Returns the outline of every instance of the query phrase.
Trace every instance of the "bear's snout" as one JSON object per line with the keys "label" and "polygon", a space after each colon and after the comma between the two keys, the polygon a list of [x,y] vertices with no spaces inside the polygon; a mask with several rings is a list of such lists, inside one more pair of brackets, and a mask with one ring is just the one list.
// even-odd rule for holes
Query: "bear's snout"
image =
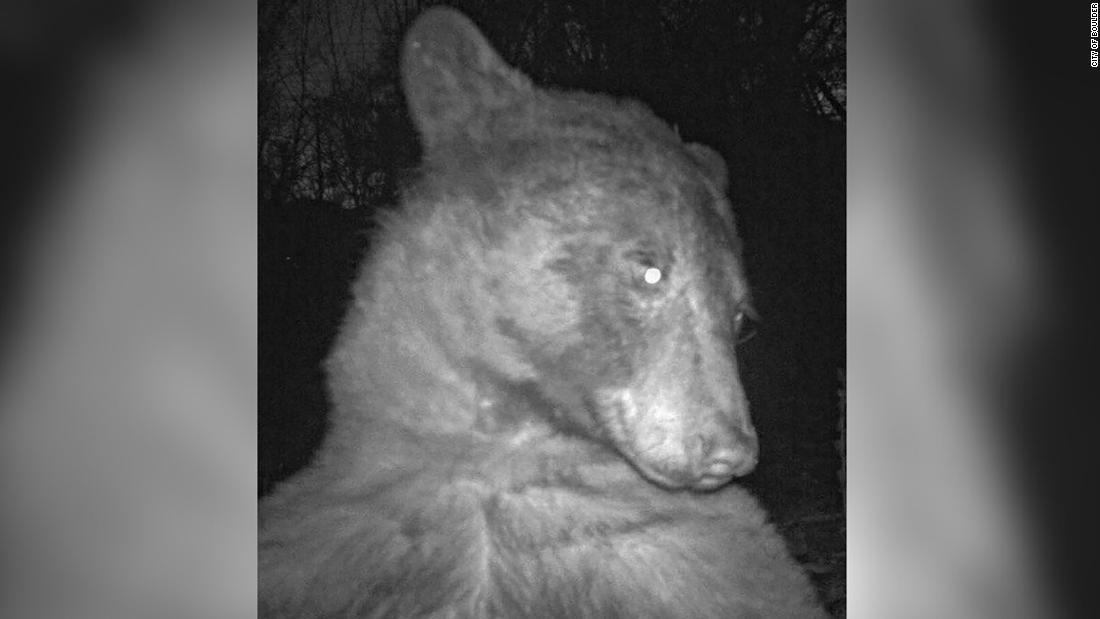
{"label": "bear's snout", "polygon": [[746,475],[754,470],[758,461],[758,443],[755,431],[750,430],[734,429],[729,432],[699,438],[700,448],[694,478],[690,484],[694,489],[703,490],[718,488],[730,482],[733,478]]}

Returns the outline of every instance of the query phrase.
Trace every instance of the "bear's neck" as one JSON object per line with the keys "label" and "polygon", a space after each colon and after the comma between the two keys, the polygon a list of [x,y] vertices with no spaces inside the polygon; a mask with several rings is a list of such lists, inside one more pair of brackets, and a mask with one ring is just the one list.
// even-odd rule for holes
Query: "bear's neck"
{"label": "bear's neck", "polygon": [[[492,325],[481,322],[484,306],[467,312],[469,290],[478,283],[477,264],[446,257],[456,249],[434,241],[440,237],[412,238],[398,236],[380,244],[353,286],[353,300],[326,364],[329,395],[332,401],[328,449],[365,451],[364,444],[372,450],[399,434],[415,435],[421,441],[463,445],[480,442],[498,442],[502,435],[526,436],[549,429],[548,420],[513,404],[521,395],[499,386],[508,379],[479,368],[476,360],[495,335]],[[507,404],[501,399],[513,396]]]}

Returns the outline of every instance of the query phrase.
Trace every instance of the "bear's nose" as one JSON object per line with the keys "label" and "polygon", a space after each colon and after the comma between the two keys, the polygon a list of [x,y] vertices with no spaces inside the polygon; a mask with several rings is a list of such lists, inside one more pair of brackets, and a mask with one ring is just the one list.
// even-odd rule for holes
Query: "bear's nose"
{"label": "bear's nose", "polygon": [[700,489],[716,488],[729,482],[732,478],[749,474],[755,467],[758,460],[758,444],[755,434],[736,430],[726,439],[711,437],[702,439],[702,455],[697,468],[697,474],[694,486]]}

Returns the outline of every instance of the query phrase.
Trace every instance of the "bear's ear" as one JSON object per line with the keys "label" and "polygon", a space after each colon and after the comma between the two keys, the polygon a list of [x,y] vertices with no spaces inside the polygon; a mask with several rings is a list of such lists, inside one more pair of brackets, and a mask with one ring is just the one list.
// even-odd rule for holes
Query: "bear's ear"
{"label": "bear's ear", "polygon": [[401,70],[404,90],[412,117],[427,148],[462,135],[478,138],[486,128],[489,112],[509,106],[531,94],[532,88],[529,80],[502,60],[474,24],[460,12],[443,7],[435,7],[424,12],[411,27],[404,42]]}
{"label": "bear's ear", "polygon": [[687,143],[686,148],[693,161],[702,169],[704,173],[715,185],[721,195],[721,199],[714,203],[715,209],[723,220],[728,224],[732,226],[734,222],[734,218],[728,202],[728,169],[723,157],[716,151],[704,145],[693,143]]}
{"label": "bear's ear", "polygon": [[723,157],[716,151],[704,145],[690,142],[686,147],[693,160],[698,164],[724,195],[728,190],[728,170]]}

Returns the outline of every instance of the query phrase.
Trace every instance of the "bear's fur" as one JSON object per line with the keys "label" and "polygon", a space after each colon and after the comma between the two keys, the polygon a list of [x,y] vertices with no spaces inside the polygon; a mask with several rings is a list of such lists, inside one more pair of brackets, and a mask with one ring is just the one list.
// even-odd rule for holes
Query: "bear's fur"
{"label": "bear's fur", "polygon": [[824,617],[812,588],[753,497],[727,481],[756,465],[756,439],[737,374],[733,344],[749,300],[730,208],[724,196],[725,166],[717,152],[682,140],[642,106],[600,96],[543,91],[503,63],[471,22],[454,11],[436,7],[419,18],[407,36],[402,63],[405,92],[425,149],[422,179],[406,194],[403,209],[388,220],[353,288],[353,301],[326,365],[333,408],[330,433],[312,465],[277,489],[261,506],[260,610],[265,617],[654,617]]}

